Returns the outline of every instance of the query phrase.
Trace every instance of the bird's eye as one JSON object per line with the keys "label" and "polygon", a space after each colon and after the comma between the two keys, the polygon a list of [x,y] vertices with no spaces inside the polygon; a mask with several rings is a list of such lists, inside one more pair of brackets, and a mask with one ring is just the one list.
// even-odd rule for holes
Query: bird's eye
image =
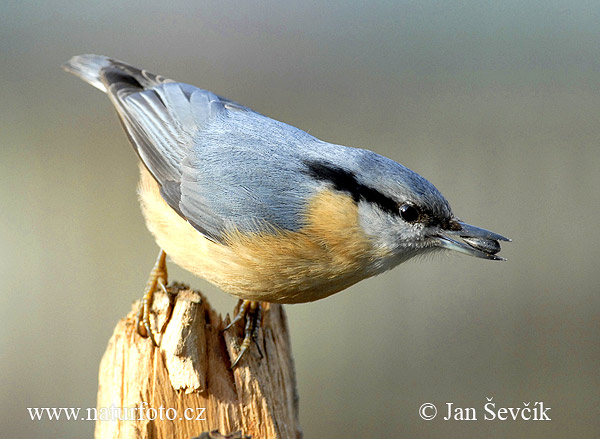
{"label": "bird's eye", "polygon": [[401,205],[399,210],[402,217],[406,222],[412,223],[418,220],[420,215],[418,209],[414,206],[410,204],[404,204],[402,205]]}

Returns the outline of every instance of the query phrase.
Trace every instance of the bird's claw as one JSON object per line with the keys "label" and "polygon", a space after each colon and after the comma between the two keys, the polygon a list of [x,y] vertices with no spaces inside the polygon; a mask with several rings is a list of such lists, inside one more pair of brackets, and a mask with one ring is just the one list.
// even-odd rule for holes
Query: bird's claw
{"label": "bird's claw", "polygon": [[[236,315],[228,325],[223,330],[227,330],[245,317],[244,338],[240,346],[239,353],[231,365],[231,369],[235,368],[244,354],[248,351],[256,334],[257,329],[261,322],[262,315],[260,302],[247,300],[243,300]],[[262,353],[259,346],[255,343],[261,356],[262,358]]]}
{"label": "bird's claw", "polygon": [[158,345],[151,328],[150,319],[150,312],[152,305],[155,292],[158,286],[164,292],[168,294],[166,286],[168,279],[168,275],[166,265],[166,254],[161,248],[156,262],[150,274],[143,297],[142,297],[136,320],[137,320],[137,330],[140,335],[145,338],[149,337],[155,346]]}

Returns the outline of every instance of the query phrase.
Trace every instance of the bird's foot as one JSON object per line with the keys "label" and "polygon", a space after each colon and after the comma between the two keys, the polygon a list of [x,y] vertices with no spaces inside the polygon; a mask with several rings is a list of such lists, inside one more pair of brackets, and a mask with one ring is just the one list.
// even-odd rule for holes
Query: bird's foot
{"label": "bird's foot", "polygon": [[[260,302],[248,300],[243,300],[240,306],[237,314],[229,324],[223,330],[227,330],[245,317],[244,338],[240,347],[239,354],[233,362],[230,369],[232,369],[236,366],[242,357],[249,349],[256,334],[257,329],[261,322],[262,318],[261,306]],[[262,358],[263,356],[257,343],[256,345]]]}
{"label": "bird's foot", "polygon": [[155,291],[159,288],[168,295],[166,286],[168,282],[168,276],[166,264],[166,254],[161,248],[156,262],[150,274],[140,305],[137,315],[137,329],[139,334],[143,337],[150,337],[154,345],[157,346],[157,343],[151,328],[150,321],[150,312],[152,305]]}

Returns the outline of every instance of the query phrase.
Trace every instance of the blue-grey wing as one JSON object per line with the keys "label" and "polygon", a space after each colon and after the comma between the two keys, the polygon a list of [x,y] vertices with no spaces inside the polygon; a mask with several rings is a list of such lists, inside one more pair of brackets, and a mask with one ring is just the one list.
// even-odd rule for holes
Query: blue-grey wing
{"label": "blue-grey wing", "polygon": [[211,239],[221,241],[226,230],[259,231],[269,227],[298,228],[297,212],[301,203],[296,167],[302,165],[298,160],[288,157],[283,161],[274,155],[289,154],[291,144],[299,137],[313,138],[305,133],[260,115],[247,108],[213,93],[187,84],[180,83],[97,54],[73,57],[63,67],[108,94],[117,111],[123,126],[134,148],[144,164],[160,185],[161,195],[169,205],[198,230]]}
{"label": "blue-grey wing", "polygon": [[[127,123],[132,127],[134,142],[144,163],[160,184],[162,196],[168,204],[199,231],[212,240],[222,241],[226,232],[234,230],[260,232],[273,227],[294,230],[300,227],[300,211],[305,198],[303,184],[306,173],[299,175],[303,164],[298,153],[303,143],[295,136],[289,134],[290,129],[302,139],[301,131],[258,114],[240,105],[209,92],[186,84],[166,83],[138,93],[128,95],[124,100]],[[309,141],[314,138],[305,134]]]}
{"label": "blue-grey wing", "polygon": [[318,140],[303,131],[261,115],[243,106],[205,90],[169,79],[106,57],[97,55],[74,56],[63,67],[108,94],[116,109],[126,133],[143,163],[159,184],[162,197],[174,210],[208,238],[222,242],[227,231],[260,232],[275,228],[297,230],[302,224],[302,211],[311,195],[316,189],[317,182],[307,176],[306,161],[312,157],[316,160],[329,159],[340,160],[338,147]]}
{"label": "blue-grey wing", "polygon": [[307,146],[319,143],[315,138],[297,129],[258,114],[247,108],[209,92],[186,84],[166,83],[125,98],[126,112],[133,125],[140,156],[161,186],[161,194],[167,203],[199,231],[214,241],[222,241],[227,231],[260,232],[274,227],[296,231],[301,225],[300,212],[311,190],[301,154]]}
{"label": "blue-grey wing", "polygon": [[305,161],[310,154],[317,156],[323,143],[302,131],[244,108],[227,106],[224,110],[209,121],[184,160],[181,168],[182,176],[179,187],[179,206],[183,215],[198,229],[209,233],[212,238],[221,239],[224,233],[234,229],[246,232],[262,232],[274,228],[296,230],[303,225],[302,213],[308,201],[317,188],[318,183],[309,177]]}

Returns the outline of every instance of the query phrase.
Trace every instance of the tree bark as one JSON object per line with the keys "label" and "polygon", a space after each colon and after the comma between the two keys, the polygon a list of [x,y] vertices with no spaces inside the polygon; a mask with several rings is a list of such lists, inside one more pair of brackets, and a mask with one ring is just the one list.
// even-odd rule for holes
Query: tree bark
{"label": "tree bark", "polygon": [[200,293],[176,285],[172,290],[179,290],[176,295],[167,295],[161,292],[155,294],[151,323],[158,346],[154,346],[150,339],[140,337],[136,329],[136,314],[139,304],[135,303],[129,315],[117,324],[100,365],[95,438],[133,438],[148,439],[161,438],[228,437],[262,439],[298,439],[302,437],[298,417],[298,400],[293,362],[285,313],[281,306],[264,304],[262,325],[257,332],[256,341],[234,370],[230,370],[230,364],[237,355],[243,335],[243,322],[223,332],[229,318],[224,321],[210,306]]}

